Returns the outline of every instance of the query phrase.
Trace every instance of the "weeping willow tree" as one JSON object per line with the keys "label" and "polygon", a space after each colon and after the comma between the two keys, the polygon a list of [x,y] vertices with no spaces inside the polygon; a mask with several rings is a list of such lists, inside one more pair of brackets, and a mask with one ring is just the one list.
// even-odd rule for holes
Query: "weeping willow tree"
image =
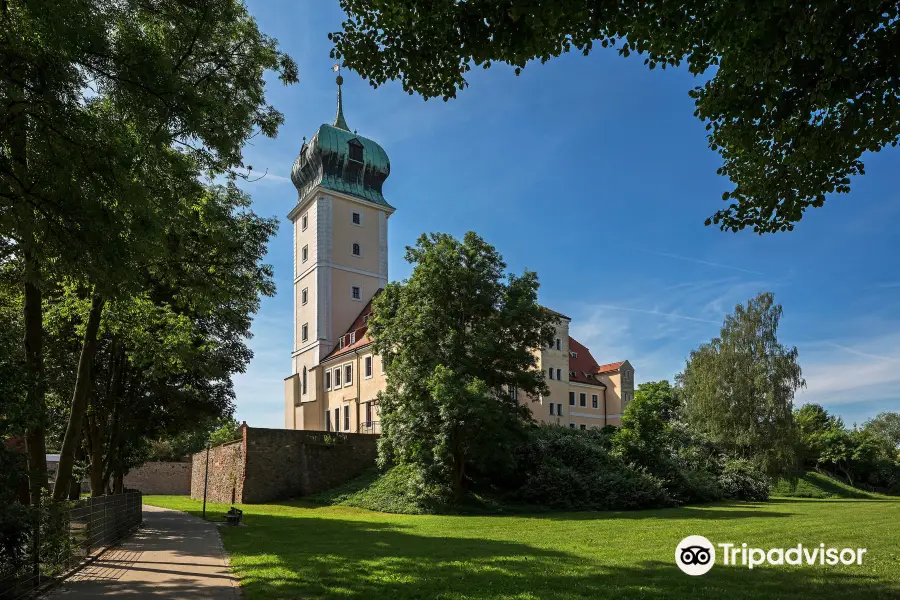
{"label": "weeping willow tree", "polygon": [[692,352],[678,381],[683,390],[685,417],[692,428],[707,435],[728,453],[751,460],[767,473],[774,475],[789,472],[793,464],[793,399],[797,390],[804,385],[796,347],[788,348],[778,342],[777,331],[783,308],[774,302],[774,294],[766,292],[736,307],[733,314],[726,316],[720,335]]}

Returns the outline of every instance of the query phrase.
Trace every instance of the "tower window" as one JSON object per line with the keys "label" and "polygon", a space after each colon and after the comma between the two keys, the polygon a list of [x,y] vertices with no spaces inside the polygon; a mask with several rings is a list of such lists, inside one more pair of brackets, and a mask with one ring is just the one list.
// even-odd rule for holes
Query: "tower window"
{"label": "tower window", "polygon": [[303,263],[307,262],[308,258],[308,245],[304,245],[301,251],[301,259]]}
{"label": "tower window", "polygon": [[327,370],[324,373],[324,386],[325,390],[330,390],[331,388],[331,371]]}
{"label": "tower window", "polygon": [[302,332],[301,337],[303,342],[309,341],[308,340],[308,323],[304,323],[301,330]]}
{"label": "tower window", "polygon": [[556,340],[556,348],[557,350],[561,350],[561,341],[558,337]]}
{"label": "tower window", "polygon": [[308,301],[308,288],[303,288],[301,292],[301,303],[302,305],[306,305]]}
{"label": "tower window", "polygon": [[372,357],[373,356],[369,355],[365,357],[364,365],[365,371],[365,376],[367,379],[373,377],[373,370]]}
{"label": "tower window", "polygon": [[307,369],[304,365],[302,375],[302,394],[305,395],[307,394]]}
{"label": "tower window", "polygon": [[360,286],[352,286],[351,289],[351,295],[353,300],[361,300],[361,290]]}
{"label": "tower window", "polygon": [[308,225],[308,214],[304,214],[302,217],[301,222],[301,230],[304,231],[307,229]]}
{"label": "tower window", "polygon": [[569,392],[569,404],[570,406],[574,406],[576,405],[575,396],[575,392]]}
{"label": "tower window", "polygon": [[359,162],[359,163],[363,162],[363,146],[357,139],[353,139],[348,142],[349,157],[351,161]]}
{"label": "tower window", "polygon": [[355,256],[361,256],[361,248],[359,243],[353,243],[352,248],[352,254]]}
{"label": "tower window", "polygon": [[361,225],[362,217],[360,212],[355,211],[353,212],[352,213],[352,223],[355,225]]}

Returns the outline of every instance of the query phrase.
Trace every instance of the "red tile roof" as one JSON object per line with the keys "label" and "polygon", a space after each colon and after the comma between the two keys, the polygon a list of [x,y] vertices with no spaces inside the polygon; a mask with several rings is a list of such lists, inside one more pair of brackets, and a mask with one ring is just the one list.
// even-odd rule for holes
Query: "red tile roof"
{"label": "red tile roof", "polygon": [[[591,354],[589,349],[573,338],[569,336],[569,349],[570,353],[569,362],[569,381],[601,386],[606,386],[596,378],[596,370],[598,366],[597,362]],[[574,352],[575,356],[571,356]]]}
{"label": "red tile roof", "polygon": [[[337,340],[344,339],[344,344],[342,348],[338,343],[330,354],[325,357],[321,362],[325,362],[332,359],[346,354],[363,347],[367,346],[373,342],[373,338],[368,333],[366,318],[372,311],[372,299],[370,299],[346,332]],[[351,333],[355,334],[353,343],[349,344],[349,337]]]}
{"label": "red tile roof", "polygon": [[620,362],[611,363],[598,366],[595,372],[598,373],[604,373],[617,371],[624,363],[626,361],[618,361]]}

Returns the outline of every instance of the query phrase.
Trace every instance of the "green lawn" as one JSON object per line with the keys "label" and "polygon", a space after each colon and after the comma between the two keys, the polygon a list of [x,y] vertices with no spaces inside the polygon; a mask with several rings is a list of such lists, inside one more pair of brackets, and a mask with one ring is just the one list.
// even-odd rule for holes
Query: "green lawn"
{"label": "green lawn", "polygon": [[792,487],[788,481],[782,480],[775,485],[773,493],[780,496],[810,498],[829,498],[888,499],[888,496],[855,488],[840,481],[814,471],[807,471]]}
{"label": "green lawn", "polygon": [[[389,600],[437,598],[445,600],[472,598],[546,600],[610,598],[713,598],[732,599],[755,598],[900,598],[900,502],[889,500],[820,500],[779,498],[766,503],[745,503],[630,512],[586,513],[549,513],[527,516],[429,516],[384,514],[346,507],[320,507],[301,502],[243,506],[246,526],[220,530],[247,600],[275,598]],[[764,548],[803,545],[868,548],[863,566],[815,567],[727,567],[719,563],[705,576],[691,578],[674,565],[674,547],[685,535],[703,535],[715,542],[745,543]],[[183,497],[145,496],[146,503],[200,514],[200,503]],[[207,505],[207,518],[219,518],[228,505]]]}

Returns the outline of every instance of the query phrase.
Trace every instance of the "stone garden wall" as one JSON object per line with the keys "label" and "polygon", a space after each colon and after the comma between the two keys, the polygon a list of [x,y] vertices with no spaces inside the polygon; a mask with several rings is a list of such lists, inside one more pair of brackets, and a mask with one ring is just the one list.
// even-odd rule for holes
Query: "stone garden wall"
{"label": "stone garden wall", "polygon": [[139,490],[145,495],[186,495],[191,492],[192,464],[188,462],[148,462],[137,468],[131,470],[124,478],[124,487]]}
{"label": "stone garden wall", "polygon": [[[258,428],[252,428],[242,425],[243,439],[211,449],[209,464],[209,483],[207,497],[208,502],[233,503],[259,503],[313,494],[342,484],[374,465],[377,454],[377,435],[350,434]],[[193,473],[191,485],[191,498],[202,499],[206,454],[205,450],[193,455]]]}
{"label": "stone garden wall", "polygon": [[[244,439],[211,448],[209,452],[209,467],[207,501],[218,503],[240,503],[243,491],[244,469]],[[204,491],[204,477],[206,469],[207,451],[204,450],[192,456],[192,469],[190,493],[192,498],[202,500]]]}

